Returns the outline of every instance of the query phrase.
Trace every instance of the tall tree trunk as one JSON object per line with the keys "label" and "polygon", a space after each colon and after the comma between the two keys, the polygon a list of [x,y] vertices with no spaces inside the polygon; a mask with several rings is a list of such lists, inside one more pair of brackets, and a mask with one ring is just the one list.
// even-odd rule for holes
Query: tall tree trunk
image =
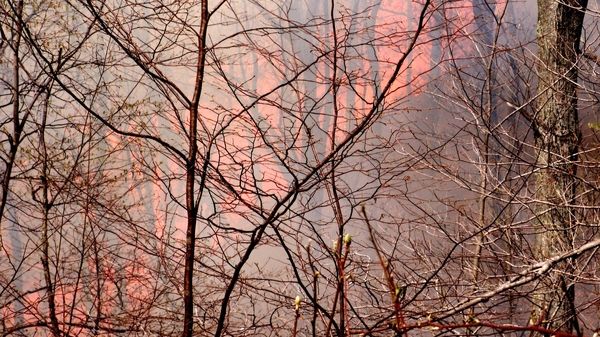
{"label": "tall tree trunk", "polygon": [[[196,200],[196,163],[198,156],[198,123],[200,107],[200,101],[203,87],[206,56],[207,52],[206,43],[209,16],[208,5],[208,0],[201,0],[200,15],[201,22],[198,34],[198,51],[195,87],[191,106],[189,110],[189,134],[188,138],[189,144],[189,151],[186,166],[186,199],[187,221],[184,274],[184,292],[183,296],[184,304],[184,320],[182,337],[192,337],[194,328],[194,319],[193,315],[194,301],[194,272],[196,229],[196,223],[198,220],[199,199],[203,190],[204,178],[199,187],[200,191]],[[207,168],[209,159],[206,155],[203,167],[205,172]],[[202,173],[205,177],[206,172]]]}
{"label": "tall tree trunk", "polygon": [[[570,205],[575,204],[576,192],[577,156],[580,140],[576,89],[578,74],[575,64],[579,53],[579,45],[587,0],[538,0],[538,18],[537,39],[539,48],[538,83],[538,112],[536,117],[537,131],[536,145],[539,151],[537,162],[539,170],[537,177],[537,198],[541,205],[538,209],[539,232],[536,245],[536,258],[541,260],[573,248],[577,222],[575,211]],[[580,334],[575,306],[575,295],[573,277],[574,267],[572,261],[565,261],[554,274],[542,280],[534,296],[534,307],[531,319],[532,324],[542,325],[548,328]]]}
{"label": "tall tree trunk", "polygon": [[20,49],[22,34],[22,26],[19,19],[23,11],[23,1],[19,1],[16,5],[15,12],[14,27],[12,27],[12,47],[14,55],[13,63],[12,96],[12,119],[13,129],[12,135],[8,135],[9,153],[7,159],[3,159],[4,165],[4,171],[2,175],[2,181],[0,197],[0,248],[2,248],[2,219],[8,198],[12,172],[16,159],[18,148],[22,140],[22,133],[25,125],[26,117],[20,117],[21,108],[20,104],[21,100],[21,77],[20,73],[21,65],[21,60]]}

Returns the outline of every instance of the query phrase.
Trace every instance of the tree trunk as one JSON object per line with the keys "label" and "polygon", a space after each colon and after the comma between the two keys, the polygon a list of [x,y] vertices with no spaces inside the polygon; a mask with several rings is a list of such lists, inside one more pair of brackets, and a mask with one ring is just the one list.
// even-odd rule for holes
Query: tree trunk
{"label": "tree trunk", "polygon": [[[537,176],[538,221],[540,227],[536,245],[536,258],[541,260],[558,254],[573,248],[577,222],[575,211],[570,205],[575,204],[576,192],[577,156],[580,140],[576,89],[578,74],[575,64],[579,53],[579,44],[587,0],[538,0],[538,17],[537,40],[539,48],[538,83],[538,110],[536,118],[537,131],[536,144],[539,151],[537,162],[539,172]],[[572,261],[566,261],[550,276],[542,280],[534,295],[534,306],[530,324],[541,325],[553,329],[580,334],[574,302],[575,298],[573,278],[574,267]]]}
{"label": "tree trunk", "polygon": [[[208,26],[208,0],[201,0],[200,12],[201,23],[198,35],[198,51],[195,87],[191,106],[189,110],[189,134],[188,138],[189,144],[189,151],[186,166],[186,202],[187,220],[184,273],[184,292],[183,296],[184,304],[184,310],[183,337],[192,337],[194,333],[194,319],[193,315],[194,303],[194,272],[196,229],[196,223],[198,220],[198,204],[203,186],[203,182],[199,187],[200,191],[196,199],[196,163],[198,156],[198,123],[200,107],[200,101],[203,87],[206,56],[206,41]],[[209,159],[207,155],[203,167],[206,172]],[[207,173],[203,171],[203,176]]]}

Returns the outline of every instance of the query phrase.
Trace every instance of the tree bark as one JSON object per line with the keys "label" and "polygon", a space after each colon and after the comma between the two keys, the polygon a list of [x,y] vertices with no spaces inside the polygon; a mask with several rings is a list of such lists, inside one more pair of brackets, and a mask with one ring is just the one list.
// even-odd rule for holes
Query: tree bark
{"label": "tree bark", "polygon": [[[537,130],[536,145],[539,152],[537,160],[538,173],[537,178],[538,219],[539,227],[535,252],[537,260],[546,259],[572,249],[576,232],[577,221],[575,211],[571,206],[576,202],[576,185],[577,163],[580,139],[577,100],[577,85],[578,73],[576,64],[587,0],[538,0],[537,40],[539,49],[538,54],[540,62],[538,66],[538,97],[536,122]],[[575,298],[573,277],[574,267],[571,259],[565,262],[550,276],[542,280],[534,295],[534,307],[530,323],[552,329],[580,334],[574,302]]]}

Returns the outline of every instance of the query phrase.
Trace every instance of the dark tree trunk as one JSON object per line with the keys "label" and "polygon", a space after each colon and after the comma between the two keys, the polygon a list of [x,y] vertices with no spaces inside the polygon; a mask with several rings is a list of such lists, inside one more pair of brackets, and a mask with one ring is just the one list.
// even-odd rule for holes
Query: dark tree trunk
{"label": "dark tree trunk", "polygon": [[[539,229],[535,253],[539,261],[572,249],[575,237],[577,221],[575,211],[572,206],[576,201],[576,190],[577,158],[580,140],[576,89],[578,74],[575,64],[578,57],[580,41],[587,0],[538,0],[538,17],[537,40],[539,48],[537,117],[536,118],[537,134],[536,143],[539,153],[537,160],[537,198],[540,204],[537,210]],[[553,329],[580,334],[574,302],[575,298],[573,277],[574,267],[572,261],[566,261],[550,276],[542,280],[534,295],[534,307],[530,323]]]}

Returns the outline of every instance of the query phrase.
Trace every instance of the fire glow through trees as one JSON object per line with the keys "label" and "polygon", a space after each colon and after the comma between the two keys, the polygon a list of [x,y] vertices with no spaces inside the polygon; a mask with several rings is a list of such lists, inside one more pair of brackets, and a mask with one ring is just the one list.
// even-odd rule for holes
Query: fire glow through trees
{"label": "fire glow through trees", "polygon": [[535,2],[471,0],[360,1],[166,0],[0,0],[0,143],[2,191],[0,202],[0,335],[5,336],[429,336],[440,335],[589,336],[598,330],[597,226],[599,222],[597,120],[598,2],[538,0],[537,19]]}

